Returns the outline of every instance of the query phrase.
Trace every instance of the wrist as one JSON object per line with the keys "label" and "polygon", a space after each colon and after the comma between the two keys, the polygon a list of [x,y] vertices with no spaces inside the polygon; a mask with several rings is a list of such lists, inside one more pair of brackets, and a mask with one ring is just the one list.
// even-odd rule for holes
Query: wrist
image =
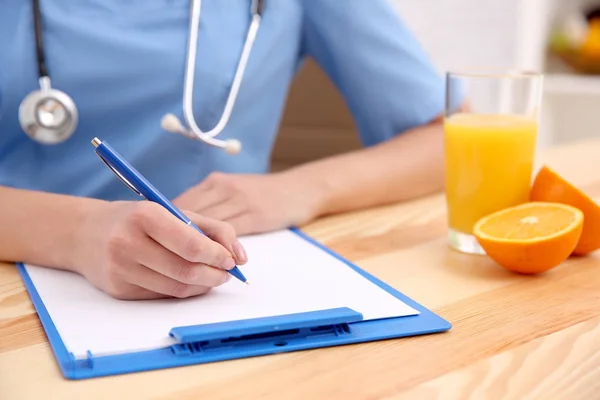
{"label": "wrist", "polygon": [[319,171],[310,165],[302,165],[278,173],[285,181],[282,187],[291,187],[295,188],[293,196],[303,204],[298,205],[307,212],[304,220],[310,220],[321,216],[327,214],[332,200],[332,188],[328,181],[324,171]]}
{"label": "wrist", "polygon": [[78,204],[73,211],[73,221],[74,227],[70,245],[72,249],[65,249],[65,254],[69,254],[66,262],[67,268],[84,276],[86,268],[90,267],[90,264],[99,257],[98,250],[101,246],[102,236],[105,231],[102,226],[107,220],[105,216],[107,213],[111,203],[103,200],[97,200],[87,199]]}

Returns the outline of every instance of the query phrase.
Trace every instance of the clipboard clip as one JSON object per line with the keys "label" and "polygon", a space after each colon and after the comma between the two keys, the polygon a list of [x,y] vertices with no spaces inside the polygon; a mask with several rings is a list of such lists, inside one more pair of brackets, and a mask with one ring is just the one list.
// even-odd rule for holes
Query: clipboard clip
{"label": "clipboard clip", "polygon": [[171,346],[173,353],[179,356],[199,355],[221,351],[245,353],[250,354],[255,350],[267,347],[276,348],[273,352],[286,351],[287,346],[297,348],[298,344],[306,345],[315,341],[338,341],[341,336],[352,335],[350,323],[362,321],[363,315],[351,309],[343,307],[334,309],[236,321],[193,326],[174,327],[168,335],[179,342]]}

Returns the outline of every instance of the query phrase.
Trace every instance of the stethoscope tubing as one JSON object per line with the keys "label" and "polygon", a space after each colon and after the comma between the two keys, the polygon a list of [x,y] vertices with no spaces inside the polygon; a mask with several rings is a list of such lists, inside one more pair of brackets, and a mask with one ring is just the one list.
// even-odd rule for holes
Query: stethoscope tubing
{"label": "stethoscope tubing", "polygon": [[[256,39],[262,16],[265,0],[251,0],[251,20],[244,44],[222,115],[217,123],[211,130],[204,132],[200,129],[195,119],[193,111],[193,95],[198,39],[202,0],[191,0],[190,18],[182,103],[183,113],[188,129],[184,127],[174,115],[168,113],[163,119],[163,127],[170,131],[182,134],[188,137],[202,141],[210,145],[223,148],[229,153],[234,154],[240,151],[241,145],[236,139],[221,140],[215,139],[226,127],[230,119],[245,73],[252,48]],[[19,109],[19,118],[26,133],[35,140],[48,144],[54,144],[66,140],[74,132],[78,118],[78,112],[75,104],[68,95],[52,88],[51,81],[46,62],[42,22],[42,16],[39,0],[32,0],[34,30],[36,46],[37,68],[40,90],[30,93],[22,102]],[[53,128],[43,125],[38,116],[41,101],[54,101],[61,104],[67,119],[64,124],[57,125]]]}
{"label": "stethoscope tubing", "polygon": [[45,77],[49,77],[46,65],[44,46],[43,29],[42,30],[41,12],[39,2],[39,0],[33,0],[32,7],[33,5],[33,13],[34,29],[36,45],[36,52],[38,71],[38,77],[40,80]]}
{"label": "stethoscope tubing", "polygon": [[185,120],[191,132],[200,138],[205,141],[215,137],[223,131],[229,121],[243,78],[251,51],[260,25],[262,8],[262,1],[258,0],[253,0],[251,8],[252,19],[234,77],[224,109],[220,119],[214,128],[204,133],[197,124],[193,112],[193,92],[199,25],[201,10],[201,4],[202,0],[192,0],[192,5],[189,32],[183,99],[183,112]]}

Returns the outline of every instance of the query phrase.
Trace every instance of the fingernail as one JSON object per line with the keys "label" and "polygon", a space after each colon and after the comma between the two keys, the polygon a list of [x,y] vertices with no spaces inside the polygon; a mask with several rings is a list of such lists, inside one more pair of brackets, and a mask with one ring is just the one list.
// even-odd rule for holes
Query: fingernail
{"label": "fingernail", "polygon": [[247,262],[247,254],[242,244],[238,241],[236,241],[233,245],[233,249],[236,260],[237,259],[238,263],[243,263]]}
{"label": "fingernail", "polygon": [[227,270],[234,268],[236,264],[235,260],[232,258],[228,257],[225,261],[223,267]]}

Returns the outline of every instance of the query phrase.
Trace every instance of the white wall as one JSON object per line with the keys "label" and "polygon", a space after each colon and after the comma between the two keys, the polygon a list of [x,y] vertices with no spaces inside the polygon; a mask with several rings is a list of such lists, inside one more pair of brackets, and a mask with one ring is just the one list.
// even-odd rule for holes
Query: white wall
{"label": "white wall", "polygon": [[475,66],[514,67],[518,56],[517,46],[519,22],[517,17],[521,0],[391,0],[406,23],[416,34],[440,69],[445,70],[459,70]]}
{"label": "white wall", "polygon": [[[546,42],[550,29],[556,17],[582,5],[598,4],[600,0],[390,0],[408,25],[415,33],[440,71],[484,68],[527,69],[541,71],[545,69]],[[550,144],[567,141],[595,134],[587,121],[597,116],[595,111],[600,103],[600,91],[597,97],[589,93],[585,96],[564,89],[559,95],[554,91],[544,96],[544,111],[541,123],[539,146],[544,147]],[[546,76],[546,87],[550,86],[548,81],[553,76]]]}

